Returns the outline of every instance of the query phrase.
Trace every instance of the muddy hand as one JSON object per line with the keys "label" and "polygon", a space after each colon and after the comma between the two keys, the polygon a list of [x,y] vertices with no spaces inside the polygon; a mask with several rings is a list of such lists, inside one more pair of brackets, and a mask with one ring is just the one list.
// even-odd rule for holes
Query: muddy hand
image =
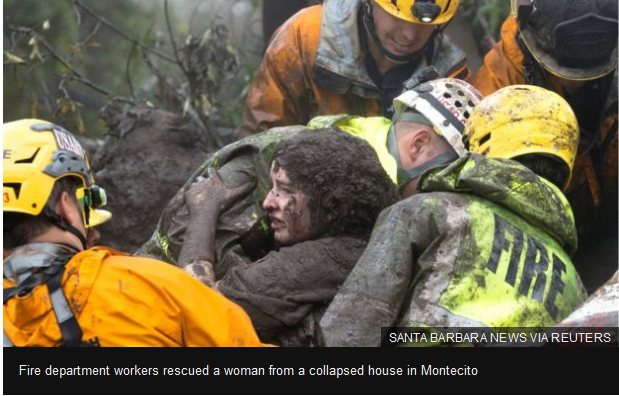
{"label": "muddy hand", "polygon": [[208,183],[208,179],[202,177],[198,177],[190,187],[184,194],[185,198],[185,203],[190,213],[195,214],[209,202],[209,197],[208,195],[210,187]]}
{"label": "muddy hand", "polygon": [[238,187],[230,189],[226,187],[216,169],[212,168],[208,168],[209,180],[213,180],[213,185],[216,185],[218,190],[218,196],[217,198],[219,205],[221,211],[225,211],[234,203],[244,196],[251,192],[255,186],[255,181],[250,181]]}
{"label": "muddy hand", "polygon": [[185,201],[190,213],[195,214],[210,208],[217,211],[221,211],[225,210],[233,203],[241,197],[249,192],[254,186],[255,182],[249,182],[239,187],[232,189],[227,188],[214,168],[208,168],[209,177],[205,179],[201,177],[197,178],[190,188],[185,194]]}

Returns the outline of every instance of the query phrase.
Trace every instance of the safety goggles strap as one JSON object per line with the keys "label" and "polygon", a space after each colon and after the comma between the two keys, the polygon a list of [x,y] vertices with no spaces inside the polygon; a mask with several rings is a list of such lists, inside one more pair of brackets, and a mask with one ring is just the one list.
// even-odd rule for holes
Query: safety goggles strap
{"label": "safety goggles strap", "polygon": [[435,97],[429,93],[421,93],[420,97],[430,103],[431,106],[436,110],[451,124],[456,128],[461,135],[463,134],[465,128],[463,123],[457,119],[455,115],[450,111]]}

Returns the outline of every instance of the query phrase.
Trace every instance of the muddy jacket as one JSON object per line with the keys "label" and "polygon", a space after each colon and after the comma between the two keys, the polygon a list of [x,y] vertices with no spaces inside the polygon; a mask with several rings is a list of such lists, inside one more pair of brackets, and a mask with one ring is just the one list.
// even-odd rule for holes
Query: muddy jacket
{"label": "muddy jacket", "polygon": [[[618,128],[617,103],[618,92],[617,83],[617,70],[610,76],[611,80],[605,101],[601,102],[599,111],[601,121],[598,131],[589,131],[589,137],[599,133],[598,141],[586,155],[581,154],[591,143],[591,138],[585,139],[581,135],[581,144],[570,187],[566,194],[573,208],[579,233],[583,234],[590,232],[597,222],[606,218],[616,219],[617,213],[618,144],[617,135]],[[517,23],[515,17],[509,17],[502,26],[501,39],[487,55],[482,66],[473,80],[473,84],[484,95],[488,95],[505,86],[516,84],[532,84],[551,89],[567,99],[574,108],[574,105],[551,75],[549,80],[529,54],[524,44],[519,42]],[[589,101],[593,98],[575,98],[580,101]],[[579,118],[579,125],[583,128],[583,121]]]}
{"label": "muddy jacket", "polygon": [[[178,269],[166,264],[143,258],[132,257],[104,247],[97,247],[76,254],[67,262],[62,279],[62,288],[71,308],[83,332],[83,339],[96,342],[102,346],[260,346],[259,341],[249,319],[242,309]],[[3,307],[3,327],[6,335],[15,346],[56,346],[62,338],[46,285],[39,285],[29,295],[11,298]],[[3,261],[3,290],[24,282],[34,269],[47,267],[64,247],[49,243],[39,243],[21,246]]]}
{"label": "muddy jacket", "polygon": [[326,344],[332,346],[378,346],[381,342],[381,327],[402,326],[492,327],[515,326],[540,327],[549,326],[564,318],[584,301],[586,294],[569,256],[577,248],[576,232],[569,205],[559,190],[517,163],[505,160],[494,160],[470,153],[442,170],[431,171],[422,176],[421,192],[392,206],[381,213],[367,248],[322,319],[321,326]]}
{"label": "muddy jacket", "polygon": [[[244,136],[278,126],[305,124],[314,116],[329,114],[346,114],[368,116],[384,115],[382,93],[367,73],[365,58],[359,38],[358,14],[362,0],[327,0],[323,4],[304,9],[288,20],[275,34],[267,50],[250,89],[245,106],[242,124],[239,133]],[[468,78],[465,54],[451,43],[445,35],[439,35],[436,39],[434,55],[430,62],[442,77]],[[427,60],[422,60],[417,70],[423,69],[427,64]]]}

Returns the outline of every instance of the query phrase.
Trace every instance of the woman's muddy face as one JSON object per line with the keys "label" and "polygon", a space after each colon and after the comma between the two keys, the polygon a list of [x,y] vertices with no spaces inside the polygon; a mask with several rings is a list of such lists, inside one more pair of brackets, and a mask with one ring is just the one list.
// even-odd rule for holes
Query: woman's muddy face
{"label": "woman's muddy face", "polygon": [[263,203],[263,207],[269,214],[270,223],[274,233],[275,241],[281,246],[289,246],[311,239],[311,217],[308,205],[309,199],[303,192],[291,185],[288,177],[284,168],[280,167],[276,171],[274,165],[272,165],[270,175],[272,186]]}

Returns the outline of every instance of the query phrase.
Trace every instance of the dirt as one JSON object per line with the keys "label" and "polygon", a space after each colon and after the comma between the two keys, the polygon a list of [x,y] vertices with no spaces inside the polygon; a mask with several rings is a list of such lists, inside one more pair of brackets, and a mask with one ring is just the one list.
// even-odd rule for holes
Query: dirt
{"label": "dirt", "polygon": [[327,304],[331,301],[365,249],[367,240],[340,236],[323,238],[303,242],[271,252],[262,259],[250,265],[240,266],[231,269],[219,283],[221,293],[245,309],[262,340],[288,346],[308,346],[317,344],[317,332],[318,324]]}
{"label": "dirt", "polygon": [[108,205],[104,208],[113,212],[113,219],[100,227],[102,238],[101,244],[131,253],[148,240],[154,230],[159,217],[164,207],[197,167],[202,164],[207,156],[202,136],[194,126],[178,115],[161,110],[147,109],[133,109],[129,111],[108,113],[105,118],[109,128],[108,136],[103,146],[99,148],[93,158],[92,164],[96,172],[96,182],[106,190],[108,197]]}

